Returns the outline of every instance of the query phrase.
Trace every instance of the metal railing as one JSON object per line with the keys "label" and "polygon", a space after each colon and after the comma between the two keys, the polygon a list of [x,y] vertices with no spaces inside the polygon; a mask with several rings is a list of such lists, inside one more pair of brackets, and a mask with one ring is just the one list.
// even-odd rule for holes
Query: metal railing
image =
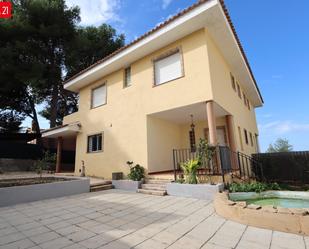
{"label": "metal railing", "polygon": [[[242,180],[250,180],[252,179],[263,180],[263,169],[261,163],[257,160],[243,153],[231,151],[228,146],[217,146],[213,157],[210,162],[206,162],[202,163],[197,172],[198,176],[207,175],[215,175],[222,176],[224,181],[225,174],[231,173],[232,177],[236,177]],[[176,181],[178,177],[184,175],[180,165],[191,159],[198,159],[198,152],[190,149],[173,149],[174,174],[174,178]]]}

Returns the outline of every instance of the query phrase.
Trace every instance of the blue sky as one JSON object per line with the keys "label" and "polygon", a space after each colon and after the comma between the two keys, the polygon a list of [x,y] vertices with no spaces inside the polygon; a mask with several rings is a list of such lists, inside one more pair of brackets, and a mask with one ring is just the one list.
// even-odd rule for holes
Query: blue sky
{"label": "blue sky", "polygon": [[[262,108],[258,108],[256,112],[260,135],[260,144],[263,151],[279,137],[287,138],[296,150],[309,150],[309,144],[309,25],[309,1],[301,0],[293,2],[289,1],[267,0],[226,0],[227,6],[261,91],[264,98],[265,104]],[[111,24],[120,32],[126,34],[126,43],[142,34],[172,15],[195,2],[195,0],[95,0],[88,1],[84,0],[67,0],[68,6],[79,5],[81,10],[82,25],[98,25],[104,22]],[[45,120],[40,119],[42,128],[47,128],[49,123]]]}

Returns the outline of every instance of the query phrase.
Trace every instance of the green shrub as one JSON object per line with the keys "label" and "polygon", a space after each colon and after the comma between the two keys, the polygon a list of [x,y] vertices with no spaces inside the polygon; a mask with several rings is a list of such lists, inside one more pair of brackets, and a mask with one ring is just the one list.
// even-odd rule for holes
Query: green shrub
{"label": "green shrub", "polygon": [[185,183],[192,184],[196,184],[198,183],[197,174],[197,169],[199,168],[200,164],[199,165],[199,160],[192,160],[193,159],[186,161],[187,162],[181,164],[181,168],[183,169],[185,177]]}
{"label": "green shrub", "polygon": [[54,153],[48,152],[50,151],[45,151],[43,155],[42,159],[36,161],[36,162],[34,165],[34,169],[38,175],[42,178],[42,174],[44,170],[51,170],[51,167],[54,166],[54,165],[56,161],[56,154]]}
{"label": "green shrub", "polygon": [[175,183],[180,183],[181,184],[185,183],[185,179],[183,178],[179,178],[175,180]]}
{"label": "green shrub", "polygon": [[268,183],[255,182],[251,183],[234,183],[230,184],[228,189],[229,189],[230,192],[256,192],[258,193],[269,190],[278,190],[282,189],[280,187],[277,183]]}
{"label": "green shrub", "polygon": [[208,168],[212,167],[211,166],[211,161],[216,152],[216,147],[209,144],[207,140],[203,139],[200,138],[199,144],[198,147],[198,158],[200,166]]}
{"label": "green shrub", "polygon": [[138,164],[136,164],[136,165],[132,167],[133,162],[130,162],[130,165],[127,161],[127,163],[130,167],[130,173],[128,174],[128,178],[131,180],[135,181],[139,181],[143,179],[144,177],[145,169],[141,166]]}

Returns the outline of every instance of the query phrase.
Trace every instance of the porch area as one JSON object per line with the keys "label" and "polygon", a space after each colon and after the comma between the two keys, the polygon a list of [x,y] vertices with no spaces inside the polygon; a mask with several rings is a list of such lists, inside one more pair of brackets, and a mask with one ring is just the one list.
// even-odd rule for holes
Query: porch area
{"label": "porch area", "polygon": [[81,131],[81,124],[79,122],[60,126],[50,129],[46,130],[42,132],[42,137],[46,144],[52,152],[56,152],[56,166],[55,173],[68,173],[70,174],[74,173],[75,161],[76,142],[76,138],[77,134]]}
{"label": "porch area", "polygon": [[216,176],[217,182],[224,182],[227,174],[233,174],[240,178],[242,177],[249,178],[253,175],[252,168],[257,166],[251,157],[238,152],[235,137],[236,131],[234,123],[233,115],[224,110],[220,105],[213,101],[209,101],[190,105],[151,114],[147,116],[147,125],[148,167],[148,176],[153,177],[168,176],[175,181],[184,175],[180,165],[190,159],[196,159],[198,156],[198,146],[200,139],[205,139],[215,150],[213,157],[209,163],[202,165],[198,171],[199,176],[206,181],[209,176]]}

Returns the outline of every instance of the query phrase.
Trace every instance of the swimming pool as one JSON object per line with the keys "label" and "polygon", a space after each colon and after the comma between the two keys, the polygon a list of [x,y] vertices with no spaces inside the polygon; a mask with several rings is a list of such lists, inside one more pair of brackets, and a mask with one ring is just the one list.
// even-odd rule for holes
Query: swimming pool
{"label": "swimming pool", "polygon": [[263,206],[272,205],[270,206],[289,208],[309,208],[309,192],[295,191],[264,191],[266,192],[256,193],[250,192],[230,193],[229,196],[230,200],[235,201],[246,201],[247,204],[253,204]]}

